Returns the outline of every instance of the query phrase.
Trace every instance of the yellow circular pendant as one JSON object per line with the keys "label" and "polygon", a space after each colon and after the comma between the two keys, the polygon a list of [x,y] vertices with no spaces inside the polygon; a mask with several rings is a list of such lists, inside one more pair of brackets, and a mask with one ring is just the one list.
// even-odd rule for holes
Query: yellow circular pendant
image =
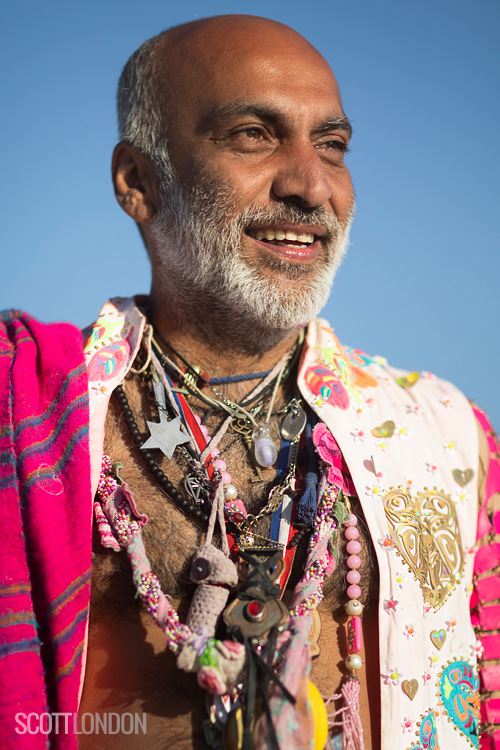
{"label": "yellow circular pendant", "polygon": [[312,681],[307,680],[308,686],[308,699],[313,720],[314,726],[314,750],[323,750],[328,736],[328,718],[325,704],[319,691]]}
{"label": "yellow circular pendant", "polygon": [[230,713],[226,724],[224,728],[222,740],[222,746],[223,750],[241,750],[243,742],[243,712],[241,707],[238,707]]}
{"label": "yellow circular pendant", "polygon": [[[307,700],[308,705],[307,709],[311,716],[314,729],[314,750],[324,750],[328,734],[328,718],[325,704],[317,687],[310,680],[305,679],[301,686],[299,693],[297,704],[299,711],[305,708],[303,701]],[[222,743],[223,750],[240,750],[243,743],[243,709],[239,707],[232,711],[224,728]],[[255,721],[255,715],[252,721],[252,732]],[[256,714],[260,715],[260,707]]]}

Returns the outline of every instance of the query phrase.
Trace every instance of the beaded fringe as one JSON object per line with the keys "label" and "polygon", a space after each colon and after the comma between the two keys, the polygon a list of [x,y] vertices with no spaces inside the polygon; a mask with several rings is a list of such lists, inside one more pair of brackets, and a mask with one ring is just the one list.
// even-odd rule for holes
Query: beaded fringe
{"label": "beaded fringe", "polygon": [[335,701],[342,700],[342,705],[331,714],[329,714],[329,727],[342,726],[342,750],[365,750],[364,737],[360,714],[359,698],[360,684],[357,679],[349,679],[341,686],[341,692],[332,695],[324,702],[327,707]]}

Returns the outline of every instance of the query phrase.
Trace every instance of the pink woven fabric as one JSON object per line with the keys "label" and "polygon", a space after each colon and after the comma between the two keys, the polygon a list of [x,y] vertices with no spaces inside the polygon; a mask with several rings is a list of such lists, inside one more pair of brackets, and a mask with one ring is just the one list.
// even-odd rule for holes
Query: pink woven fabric
{"label": "pink woven fabric", "polygon": [[[485,491],[485,501],[479,513],[477,535],[478,542],[483,541],[476,554],[474,566],[474,590],[471,600],[471,618],[484,650],[480,664],[479,674],[481,691],[489,693],[500,690],[500,665],[487,666],[482,663],[488,659],[500,659],[500,635],[488,635],[488,631],[498,629],[500,625],[500,605],[491,603],[500,599],[500,579],[498,573],[500,562],[500,544],[494,537],[500,533],[500,513],[496,513],[490,521],[486,509],[489,498],[500,491],[500,443],[487,417],[483,411],[475,407],[474,412],[487,437],[490,451],[490,459]],[[480,742],[480,750],[500,750],[500,700],[483,697],[481,704],[481,718],[483,726]]]}
{"label": "pink woven fabric", "polygon": [[21,734],[15,731],[23,726],[14,720],[17,713],[77,712],[90,593],[91,522],[90,468],[88,450],[88,409],[87,382],[80,331],[67,324],[42,325],[26,314],[11,311],[0,315],[0,501],[3,536],[0,548],[0,733],[2,750],[35,750],[49,746],[57,750],[76,750],[77,738],[72,734]]}

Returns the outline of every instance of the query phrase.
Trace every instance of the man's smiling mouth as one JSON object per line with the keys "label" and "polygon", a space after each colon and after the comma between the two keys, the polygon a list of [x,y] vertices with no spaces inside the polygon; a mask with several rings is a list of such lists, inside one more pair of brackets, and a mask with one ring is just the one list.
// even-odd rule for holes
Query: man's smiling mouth
{"label": "man's smiling mouth", "polygon": [[248,230],[248,235],[260,241],[279,246],[291,247],[295,249],[305,249],[314,243],[317,238],[312,232],[297,232],[289,230],[273,229],[257,229],[255,230]]}

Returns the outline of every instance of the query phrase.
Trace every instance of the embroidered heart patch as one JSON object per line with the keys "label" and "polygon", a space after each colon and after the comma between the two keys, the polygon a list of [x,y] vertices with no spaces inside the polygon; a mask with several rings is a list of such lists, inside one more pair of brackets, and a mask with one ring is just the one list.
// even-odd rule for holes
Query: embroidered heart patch
{"label": "embroidered heart patch", "polygon": [[388,420],[376,427],[371,430],[372,435],[378,438],[390,438],[394,434],[395,428],[395,424],[393,420]]}
{"label": "embroidered heart patch", "polygon": [[465,487],[473,478],[475,474],[474,470],[470,468],[463,471],[459,469],[454,469],[452,472],[453,479],[462,487]]}
{"label": "embroidered heart patch", "polygon": [[[391,539],[404,563],[406,564],[420,586],[425,601],[436,611],[441,607],[462,578],[464,567],[464,556],[454,504],[450,496],[434,491],[419,492],[413,497],[409,489],[398,488],[389,492],[382,497]],[[420,540],[426,539],[425,546]]]}
{"label": "embroidered heart patch", "polygon": [[396,383],[401,386],[405,388],[409,388],[416,384],[416,383],[420,378],[420,373],[415,371],[408,374],[410,375],[403,377],[397,378]]}
{"label": "embroidered heart patch", "polygon": [[442,648],[446,640],[446,631],[443,629],[439,630],[433,630],[430,634],[430,638],[435,647],[439,650]]}
{"label": "embroidered heart patch", "polygon": [[403,692],[410,700],[414,699],[417,693],[419,685],[416,679],[410,680],[404,680],[401,685],[401,688]]}
{"label": "embroidered heart patch", "polygon": [[441,674],[439,685],[440,695],[446,712],[455,726],[471,743],[474,747],[478,747],[479,742],[478,733],[479,709],[479,699],[478,692],[479,682],[472,666],[462,660],[449,663]]}

